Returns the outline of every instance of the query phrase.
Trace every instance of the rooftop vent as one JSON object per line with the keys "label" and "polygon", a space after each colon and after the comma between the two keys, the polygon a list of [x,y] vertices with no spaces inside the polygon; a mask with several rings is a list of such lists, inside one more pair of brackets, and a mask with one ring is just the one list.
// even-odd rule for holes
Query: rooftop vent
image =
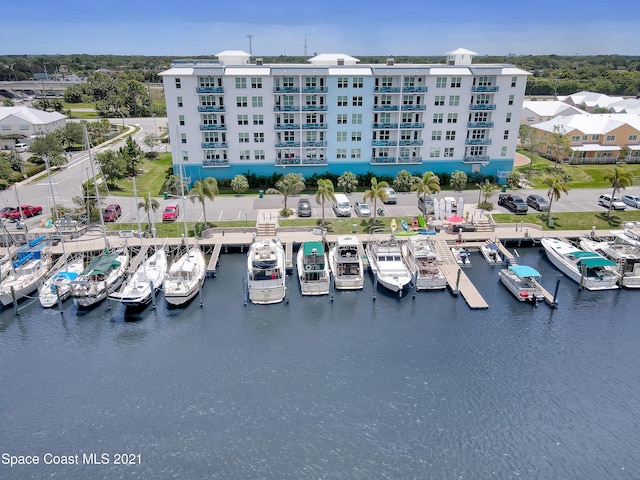
{"label": "rooftop vent", "polygon": [[337,65],[344,65],[344,58],[338,58],[337,61]]}
{"label": "rooftop vent", "polygon": [[394,65],[394,58],[387,58],[387,65],[390,66]]}
{"label": "rooftop vent", "polygon": [[256,65],[263,65],[263,59],[261,58],[256,58]]}

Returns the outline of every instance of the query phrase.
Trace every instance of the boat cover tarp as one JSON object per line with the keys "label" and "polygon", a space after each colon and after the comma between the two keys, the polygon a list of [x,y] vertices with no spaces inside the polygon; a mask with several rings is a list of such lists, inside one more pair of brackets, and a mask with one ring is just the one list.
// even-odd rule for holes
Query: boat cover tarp
{"label": "boat cover tarp", "polygon": [[614,267],[618,264],[612,261],[602,257],[592,257],[590,258],[584,258],[579,261],[579,264],[584,266],[588,268],[607,267]]}
{"label": "boat cover tarp", "polygon": [[529,266],[521,265],[513,265],[509,266],[509,270],[513,271],[519,278],[534,277],[539,277],[541,276],[539,272],[533,268]]}
{"label": "boat cover tarp", "polygon": [[[304,250],[304,256],[311,256],[315,254],[318,255],[323,255],[324,251],[324,247],[322,242],[314,241],[310,241],[308,242],[304,242],[303,246]],[[315,248],[315,253],[314,251]]]}
{"label": "boat cover tarp", "polygon": [[121,264],[115,260],[120,254],[116,252],[117,253],[103,254],[92,261],[87,268],[83,272],[83,276],[92,272],[97,273],[103,272],[102,273],[108,272]]}

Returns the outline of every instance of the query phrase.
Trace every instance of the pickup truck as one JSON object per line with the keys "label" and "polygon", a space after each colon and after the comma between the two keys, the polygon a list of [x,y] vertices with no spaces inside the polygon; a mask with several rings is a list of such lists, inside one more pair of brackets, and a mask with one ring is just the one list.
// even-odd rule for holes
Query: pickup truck
{"label": "pickup truck", "polygon": [[12,220],[18,220],[22,218],[27,218],[42,214],[43,210],[41,206],[21,205],[14,210],[9,212],[8,218]]}
{"label": "pickup truck", "polygon": [[512,212],[518,214],[526,214],[528,211],[528,206],[523,199],[519,196],[508,193],[499,193],[498,204],[499,206],[503,206]]}

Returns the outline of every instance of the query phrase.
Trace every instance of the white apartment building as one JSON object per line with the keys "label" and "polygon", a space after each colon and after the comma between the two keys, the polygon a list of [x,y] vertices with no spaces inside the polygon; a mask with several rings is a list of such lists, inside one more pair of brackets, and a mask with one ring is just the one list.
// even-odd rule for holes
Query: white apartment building
{"label": "white apartment building", "polygon": [[251,55],[242,51],[225,51],[217,54],[217,61],[175,61],[169,70],[161,73],[164,85],[174,170],[194,180],[205,177],[230,178],[238,174],[301,173],[304,177],[329,172],[340,175],[347,170],[355,174],[396,175],[401,169],[418,174],[428,171],[450,173],[456,170],[494,176],[502,181],[512,169],[528,72],[506,64],[472,64],[473,51],[459,49],[446,54],[446,64],[396,64],[392,58],[384,64],[359,64],[359,60],[344,54],[321,54],[309,59],[309,64],[265,64],[259,58],[250,64]]}

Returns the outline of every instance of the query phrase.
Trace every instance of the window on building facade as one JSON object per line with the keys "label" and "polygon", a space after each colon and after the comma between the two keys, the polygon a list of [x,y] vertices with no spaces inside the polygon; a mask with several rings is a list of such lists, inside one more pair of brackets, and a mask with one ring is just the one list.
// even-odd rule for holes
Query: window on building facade
{"label": "window on building facade", "polygon": [[181,154],[183,163],[184,162],[188,162],[189,158],[188,157],[188,152],[186,151],[182,151]]}
{"label": "window on building facade", "polygon": [[295,115],[293,114],[283,114],[283,123],[286,124],[293,124],[294,122]]}
{"label": "window on building facade", "polygon": [[338,107],[343,106],[348,106],[348,96],[338,96],[337,99],[337,105]]}
{"label": "window on building facade", "polygon": [[179,125],[184,126],[185,124],[185,122],[184,115],[179,115]]}
{"label": "window on building facade", "polygon": [[347,139],[347,132],[345,131],[338,131],[337,134],[337,139],[336,137],[337,142],[345,142]]}
{"label": "window on building facade", "polygon": [[414,103],[415,98],[414,95],[403,95],[403,105],[413,105]]}
{"label": "window on building facade", "polygon": [[239,77],[235,79],[236,88],[239,89],[246,89],[247,87],[247,79],[245,78],[239,78]]}
{"label": "window on building facade", "polygon": [[[380,130],[378,133],[378,139],[381,140],[385,140],[385,141],[390,139],[390,131],[388,130]],[[375,136],[375,131],[374,134]]]}
{"label": "window on building facade", "polygon": [[357,148],[353,149],[351,149],[351,158],[361,158],[361,149]]}
{"label": "window on building facade", "polygon": [[436,95],[435,98],[434,105],[437,106],[444,106],[445,100],[445,96],[443,95]]}
{"label": "window on building facade", "polygon": [[504,157],[506,156],[507,152],[507,147],[502,147],[501,152],[501,156]]}
{"label": "window on building facade", "polygon": [[317,86],[317,77],[305,77],[305,86],[309,88],[312,88]]}
{"label": "window on building facade", "polygon": [[571,142],[579,142],[581,137],[579,136],[581,135],[574,135],[572,136],[571,137]]}
{"label": "window on building facade", "polygon": [[257,160],[264,160],[265,158],[265,150],[254,150],[254,159]]}
{"label": "window on building facade", "polygon": [[178,96],[177,99],[177,106],[179,107],[183,107],[183,98],[180,96]]}
{"label": "window on building facade", "polygon": [[337,124],[347,124],[347,114],[338,114],[337,117]]}
{"label": "window on building facade", "polygon": [[248,125],[248,115],[238,115],[237,117],[238,121],[238,125]]}
{"label": "window on building facade", "polygon": [[380,98],[380,104],[383,105],[391,105],[392,101],[392,96],[390,95],[381,95]]}
{"label": "window on building facade", "polygon": [[400,135],[400,139],[403,140],[411,140],[411,131],[409,130],[401,130]]}
{"label": "window on building facade", "polygon": [[253,115],[253,125],[263,125],[264,123],[264,116],[262,115]]}
{"label": "window on building facade", "polygon": [[444,155],[442,155],[446,158],[453,158],[454,154],[454,147],[448,147],[444,148]]}
{"label": "window on building facade", "polygon": [[594,141],[598,141],[599,139],[599,135],[597,134],[595,134],[591,136],[591,140]]}
{"label": "window on building facade", "polygon": [[240,160],[250,160],[250,150],[239,150],[239,154]]}
{"label": "window on building facade", "polygon": [[614,135],[608,135],[607,134],[605,142],[614,142],[616,138],[616,136]]}
{"label": "window on building facade", "polygon": [[388,88],[393,86],[393,78],[389,76],[383,76],[381,79],[381,86],[385,88]]}
{"label": "window on building facade", "polygon": [[510,106],[514,104],[514,95],[510,95],[508,101],[508,105],[510,105]]}
{"label": "window on building facade", "polygon": [[258,77],[252,77],[251,80],[251,88],[256,89],[261,89],[262,87],[262,78]]}
{"label": "window on building facade", "polygon": [[451,141],[455,140],[456,136],[456,132],[454,131],[446,131],[445,140],[450,141]]}
{"label": "window on building facade", "polygon": [[284,88],[293,88],[294,86],[294,78],[289,76],[286,76],[282,78],[282,84]]}
{"label": "window on building facade", "polygon": [[362,124],[363,120],[363,115],[361,114],[352,114],[352,124],[356,125],[358,124]]}
{"label": "window on building facade", "polygon": [[263,132],[254,132],[253,137],[254,135],[254,142],[257,143],[264,143],[265,140]]}
{"label": "window on building facade", "polygon": [[437,141],[441,140],[442,136],[442,131],[438,130],[439,131],[432,131],[431,141]]}
{"label": "window on building facade", "polygon": [[436,88],[446,88],[447,82],[447,78],[445,77],[436,77]]}
{"label": "window on building facade", "polygon": [[295,132],[291,131],[286,131],[288,132],[284,132],[284,141],[287,142],[291,142],[295,141]]}
{"label": "window on building facade", "polygon": [[439,158],[440,156],[440,148],[438,147],[433,147],[431,148],[430,149],[430,158]]}
{"label": "window on building facade", "polygon": [[507,113],[506,116],[506,123],[510,123],[511,121],[512,115],[511,113]]}
{"label": "window on building facade", "polygon": [[453,88],[460,88],[461,86],[461,77],[451,77],[450,87]]}
{"label": "window on building facade", "polygon": [[247,107],[248,105],[246,96],[238,96],[237,98],[236,96],[236,101],[237,107]]}
{"label": "window on building facade", "polygon": [[474,139],[484,139],[486,135],[486,130],[484,129],[475,129],[471,131],[471,138]]}
{"label": "window on building facade", "polygon": [[504,140],[508,140],[509,136],[509,130],[505,130],[504,133],[503,138]]}
{"label": "window on building facade", "polygon": [[449,97],[449,106],[457,106],[459,105],[460,97],[459,95],[453,95]]}
{"label": "window on building facade", "polygon": [[263,107],[263,97],[261,96],[253,96],[252,99],[252,107],[255,108]]}
{"label": "window on building facade", "polygon": [[249,133],[245,133],[243,132],[238,134],[238,139],[239,143],[249,143]]}
{"label": "window on building facade", "polygon": [[184,133],[180,135],[181,139],[181,143],[186,144],[187,142],[187,138],[186,133],[185,135]]}
{"label": "window on building facade", "polygon": [[403,82],[404,82],[403,85],[405,88],[411,88],[415,86],[415,77],[411,76],[406,76],[408,77],[404,77]]}
{"label": "window on building facade", "polygon": [[363,82],[364,84],[363,77],[353,77],[352,82],[352,87],[355,88],[363,88]]}
{"label": "window on building facade", "polygon": [[354,131],[351,135],[351,141],[358,142],[360,142],[362,139],[362,132],[358,131]]}
{"label": "window on building facade", "polygon": [[445,115],[441,113],[437,113],[433,115],[433,122],[434,124],[438,124],[443,123],[443,115]]}
{"label": "window on building facade", "polygon": [[402,120],[401,118],[402,123],[413,123],[413,114],[410,112],[403,112],[402,115]]}
{"label": "window on building facade", "polygon": [[175,88],[177,89],[181,89],[181,79],[179,78],[175,78]]}
{"label": "window on building facade", "polygon": [[348,88],[348,77],[338,77],[337,82],[337,87],[340,88]]}
{"label": "window on building facade", "polygon": [[346,159],[346,151],[348,150],[344,149],[341,148],[336,150],[336,158],[341,159]]}
{"label": "window on building facade", "polygon": [[458,115],[457,113],[449,113],[447,116],[447,123],[451,123],[453,124],[457,123]]}
{"label": "window on building facade", "polygon": [[628,140],[629,142],[633,142],[637,141],[638,137],[638,135],[636,134],[631,134],[630,136],[629,134]]}
{"label": "window on building facade", "polygon": [[512,77],[511,83],[511,87],[516,87],[517,81],[517,77],[513,76],[515,77]]}
{"label": "window on building facade", "polygon": [[295,104],[295,97],[292,95],[284,95],[282,98],[284,107],[285,106],[294,106]]}
{"label": "window on building facade", "polygon": [[352,106],[362,106],[363,104],[363,97],[361,96],[354,96],[352,100]]}

